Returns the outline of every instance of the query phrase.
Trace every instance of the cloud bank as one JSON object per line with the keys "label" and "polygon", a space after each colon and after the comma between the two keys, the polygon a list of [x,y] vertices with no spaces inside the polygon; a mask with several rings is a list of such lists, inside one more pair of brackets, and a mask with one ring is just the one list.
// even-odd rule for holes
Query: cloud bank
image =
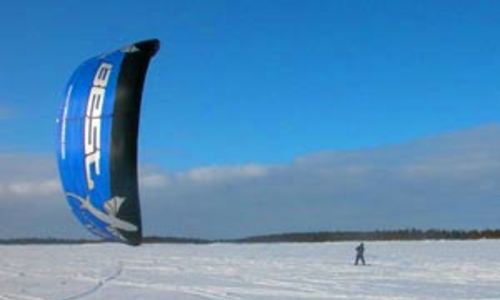
{"label": "cloud bank", "polygon": [[159,185],[144,190],[144,206],[151,215],[146,223],[152,232],[179,232],[187,235],[217,237],[229,237],[286,231],[376,229],[411,227],[469,228],[500,227],[500,218],[497,213],[500,208],[500,126],[490,126],[467,131],[448,134],[401,145],[365,150],[340,152],[330,151],[299,157],[292,164],[271,166],[255,165],[201,168],[178,174],[144,173],[144,180],[152,176]]}
{"label": "cloud bank", "polygon": [[[145,235],[171,235],[210,238],[225,238],[278,232],[324,230],[366,230],[415,227],[422,228],[473,228],[500,227],[500,126],[495,125],[446,134],[401,145],[353,151],[327,151],[299,157],[290,164],[276,165],[253,164],[230,166],[206,166],[176,173],[167,172],[156,166],[143,166],[140,173],[141,201]],[[38,236],[43,235],[80,237],[88,235],[73,219],[63,198],[53,161],[49,158],[0,155],[0,236]],[[29,164],[18,164],[20,160],[33,162]]]}

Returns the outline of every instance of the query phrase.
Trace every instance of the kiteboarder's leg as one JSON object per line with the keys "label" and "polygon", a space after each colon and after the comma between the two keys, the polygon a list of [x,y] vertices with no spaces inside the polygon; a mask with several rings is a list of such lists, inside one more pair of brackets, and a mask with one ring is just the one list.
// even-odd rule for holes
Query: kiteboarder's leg
{"label": "kiteboarder's leg", "polygon": [[356,255],[356,257],[354,265],[358,265],[358,264],[360,257],[359,255]]}
{"label": "kiteboarder's leg", "polygon": [[363,265],[366,265],[365,260],[363,255],[361,255],[360,258]]}

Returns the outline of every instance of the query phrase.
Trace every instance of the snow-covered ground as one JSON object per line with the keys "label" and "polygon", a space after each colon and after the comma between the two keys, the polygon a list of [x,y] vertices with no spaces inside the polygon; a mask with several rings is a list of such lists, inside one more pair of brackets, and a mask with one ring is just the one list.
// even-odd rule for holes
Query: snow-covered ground
{"label": "snow-covered ground", "polygon": [[117,244],[26,246],[0,246],[0,299],[18,300],[121,299],[320,299],[486,299],[500,299],[500,241],[482,241],[379,242],[366,242],[366,257],[369,265],[365,267],[356,267],[352,265],[355,243],[280,244],[143,245],[138,248]]}

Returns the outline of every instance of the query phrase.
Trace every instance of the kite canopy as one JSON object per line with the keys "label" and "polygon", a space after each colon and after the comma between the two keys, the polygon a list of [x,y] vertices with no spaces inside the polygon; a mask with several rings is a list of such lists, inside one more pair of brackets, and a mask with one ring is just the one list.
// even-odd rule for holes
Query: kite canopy
{"label": "kite canopy", "polygon": [[89,59],[80,65],[72,75],[66,87],[64,101],[57,123],[57,156],[61,180],[66,198],[78,220],[91,232],[107,240],[117,240],[133,245],[141,244],[142,230],[137,175],[137,143],[141,98],[144,81],[150,59],[159,49],[159,40],[147,40],[130,45],[118,50]]}

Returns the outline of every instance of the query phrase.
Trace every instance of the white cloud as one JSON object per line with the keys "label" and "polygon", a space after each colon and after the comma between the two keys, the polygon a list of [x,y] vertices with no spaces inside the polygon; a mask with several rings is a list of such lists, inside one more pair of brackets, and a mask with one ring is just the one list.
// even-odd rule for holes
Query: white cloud
{"label": "white cloud", "polygon": [[167,186],[171,183],[171,179],[167,175],[163,174],[143,174],[139,179],[139,183],[141,187],[146,188],[163,188]]}
{"label": "white cloud", "polygon": [[211,166],[195,168],[184,172],[170,173],[160,172],[157,167],[152,170],[146,170],[142,171],[139,177],[140,187],[148,189],[171,188],[176,186],[197,185],[215,185],[255,178],[265,177],[273,167],[254,164],[245,164],[247,165],[227,166]]}
{"label": "white cloud", "polygon": [[249,165],[231,166],[215,166],[203,167],[190,170],[184,173],[178,174],[178,177],[194,182],[201,183],[205,183],[220,182],[228,180],[236,180],[240,179],[261,177],[267,175],[269,167],[262,166],[255,164],[247,164]]}
{"label": "white cloud", "polygon": [[44,236],[89,237],[90,235],[86,233],[72,216],[70,210],[62,193],[55,164],[55,159],[50,155],[18,154],[8,154],[2,153],[0,157],[0,238]]}
{"label": "white cloud", "polygon": [[31,196],[34,197],[60,194],[61,188],[60,184],[58,179],[51,179],[47,180],[20,181],[0,183],[0,191],[2,191],[5,196],[12,197],[20,196],[27,197]]}
{"label": "white cloud", "polygon": [[26,197],[47,196],[58,195],[62,192],[58,176],[55,169],[55,161],[47,156],[33,155],[0,154],[0,164],[2,167],[0,170],[0,189],[1,193],[0,198],[14,199],[17,197]]}

